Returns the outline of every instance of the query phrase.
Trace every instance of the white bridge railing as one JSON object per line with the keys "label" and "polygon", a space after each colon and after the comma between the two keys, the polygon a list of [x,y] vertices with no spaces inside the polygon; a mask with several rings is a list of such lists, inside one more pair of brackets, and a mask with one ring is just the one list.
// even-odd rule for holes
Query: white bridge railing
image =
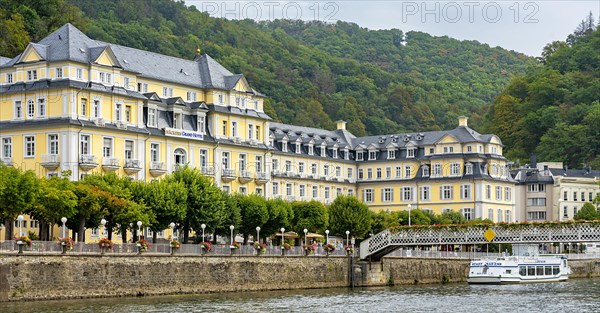
{"label": "white bridge railing", "polygon": [[360,249],[360,259],[366,259],[370,256],[379,258],[400,247],[404,246],[463,245],[469,245],[490,243],[483,234],[490,228],[495,234],[491,243],[565,243],[600,242],[600,223],[573,222],[575,223],[550,223],[528,224],[485,225],[463,226],[422,226],[404,227],[393,230],[385,230],[361,242]]}

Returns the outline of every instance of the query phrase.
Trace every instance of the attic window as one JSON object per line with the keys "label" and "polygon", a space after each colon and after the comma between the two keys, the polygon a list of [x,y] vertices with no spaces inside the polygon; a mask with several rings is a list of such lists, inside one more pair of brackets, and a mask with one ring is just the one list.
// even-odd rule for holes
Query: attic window
{"label": "attic window", "polygon": [[407,142],[410,140],[410,137],[404,137],[404,141]]}
{"label": "attic window", "polygon": [[392,141],[393,142],[395,143],[396,141],[397,143],[397,139],[395,138],[393,138]]}
{"label": "attic window", "polygon": [[417,135],[416,140],[422,140],[422,136],[418,136]]}
{"label": "attic window", "polygon": [[383,139],[379,139],[379,143],[383,143],[386,141]]}

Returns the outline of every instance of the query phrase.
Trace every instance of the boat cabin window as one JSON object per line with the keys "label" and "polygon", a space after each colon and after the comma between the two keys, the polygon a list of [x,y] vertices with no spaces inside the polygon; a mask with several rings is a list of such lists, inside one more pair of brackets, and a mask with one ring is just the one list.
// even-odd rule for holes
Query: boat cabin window
{"label": "boat cabin window", "polygon": [[527,269],[527,276],[535,276],[535,266],[528,266]]}
{"label": "boat cabin window", "polygon": [[543,276],[544,274],[544,267],[542,266],[537,266],[536,268],[537,276]]}
{"label": "boat cabin window", "polygon": [[511,274],[512,272],[512,270],[506,270],[506,274]]}
{"label": "boat cabin window", "polygon": [[527,274],[526,266],[519,266],[519,275],[522,276],[526,276]]}
{"label": "boat cabin window", "polygon": [[546,266],[544,267],[545,275],[552,275],[552,267],[550,266]]}
{"label": "boat cabin window", "polygon": [[559,266],[554,266],[552,267],[553,275],[557,275],[560,273],[560,269]]}

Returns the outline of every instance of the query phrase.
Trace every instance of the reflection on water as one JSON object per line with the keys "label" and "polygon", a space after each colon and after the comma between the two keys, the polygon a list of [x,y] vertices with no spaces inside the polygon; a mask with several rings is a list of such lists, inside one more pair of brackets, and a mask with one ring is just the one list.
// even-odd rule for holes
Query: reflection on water
{"label": "reflection on water", "polygon": [[325,312],[397,312],[401,311],[420,312],[502,312],[600,312],[600,279],[582,279],[559,283],[551,283],[520,285],[485,286],[460,284],[404,286],[357,289],[325,289],[286,291],[257,292],[150,297],[140,298],[98,299],[13,303],[0,303],[0,311],[4,313],[13,312],[54,312],[58,313],[85,312],[103,313],[130,312]]}

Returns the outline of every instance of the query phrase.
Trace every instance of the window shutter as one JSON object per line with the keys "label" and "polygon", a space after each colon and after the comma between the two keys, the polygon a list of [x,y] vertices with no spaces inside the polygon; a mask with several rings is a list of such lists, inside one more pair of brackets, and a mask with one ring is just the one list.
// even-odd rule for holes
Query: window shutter
{"label": "window shutter", "polygon": [[440,186],[439,189],[440,193],[439,197],[440,199],[444,199],[443,186]]}

